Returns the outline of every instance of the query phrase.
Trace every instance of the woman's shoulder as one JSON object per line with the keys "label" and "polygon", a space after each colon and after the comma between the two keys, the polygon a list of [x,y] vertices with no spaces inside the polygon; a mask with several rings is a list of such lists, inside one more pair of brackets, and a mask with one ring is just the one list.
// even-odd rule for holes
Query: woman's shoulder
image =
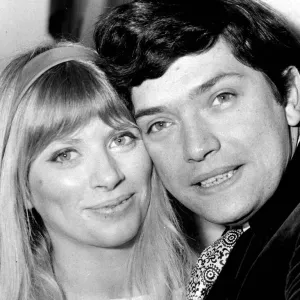
{"label": "woman's shoulder", "polygon": [[143,296],[138,296],[130,298],[125,298],[111,299],[112,300],[152,300],[150,296],[146,295],[141,295]]}
{"label": "woman's shoulder", "polygon": [[[153,300],[153,298],[151,296],[147,295],[141,295],[143,296],[138,296],[130,298],[126,298],[110,299],[113,300]],[[173,294],[173,300],[179,300],[186,299],[184,295],[185,295],[184,290],[185,289],[177,289]]]}

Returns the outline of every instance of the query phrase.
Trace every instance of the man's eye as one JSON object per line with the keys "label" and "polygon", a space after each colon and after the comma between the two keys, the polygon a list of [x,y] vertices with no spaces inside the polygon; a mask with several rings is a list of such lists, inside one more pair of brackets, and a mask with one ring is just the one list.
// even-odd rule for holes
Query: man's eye
{"label": "man's eye", "polygon": [[156,123],[152,124],[148,130],[148,133],[155,133],[161,131],[166,128],[168,128],[171,124],[171,122],[161,121],[157,122],[154,122]]}
{"label": "man's eye", "polygon": [[130,133],[125,133],[120,135],[119,135],[113,139],[110,146],[111,148],[120,147],[126,146],[132,144],[137,138],[134,134]]}
{"label": "man's eye", "polygon": [[77,151],[76,151],[72,149],[67,149],[62,151],[57,154],[55,154],[51,161],[62,163],[70,161],[76,158],[78,154]]}
{"label": "man's eye", "polygon": [[232,99],[235,95],[232,93],[221,93],[223,94],[219,94],[214,100],[212,104],[212,106],[216,106],[221,105],[228,102],[232,100]]}

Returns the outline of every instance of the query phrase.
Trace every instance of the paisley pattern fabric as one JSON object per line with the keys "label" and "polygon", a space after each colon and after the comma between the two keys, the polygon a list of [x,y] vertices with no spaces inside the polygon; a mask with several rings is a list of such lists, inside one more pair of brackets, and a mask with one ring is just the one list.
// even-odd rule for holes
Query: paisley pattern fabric
{"label": "paisley pattern fabric", "polygon": [[198,259],[196,266],[192,269],[191,278],[187,288],[187,300],[203,300],[208,293],[213,284],[217,278],[226,262],[227,259],[238,238],[241,236],[244,231],[243,229],[230,229],[211,245],[205,249],[203,251]]}

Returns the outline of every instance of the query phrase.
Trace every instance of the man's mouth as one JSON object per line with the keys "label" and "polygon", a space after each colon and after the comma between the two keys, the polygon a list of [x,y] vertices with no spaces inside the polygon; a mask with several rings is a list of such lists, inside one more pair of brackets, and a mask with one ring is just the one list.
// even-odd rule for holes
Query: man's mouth
{"label": "man's mouth", "polygon": [[231,170],[222,174],[217,175],[213,177],[211,177],[207,179],[200,182],[199,181],[199,185],[203,188],[210,188],[210,187],[218,185],[230,179],[237,171],[237,169],[233,169],[235,170]]}

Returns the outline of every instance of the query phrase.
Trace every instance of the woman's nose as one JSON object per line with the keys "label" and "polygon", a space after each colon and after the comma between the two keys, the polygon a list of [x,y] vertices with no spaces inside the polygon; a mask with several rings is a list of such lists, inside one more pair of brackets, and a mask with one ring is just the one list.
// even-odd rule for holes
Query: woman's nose
{"label": "woman's nose", "polygon": [[104,189],[108,191],[112,190],[118,186],[121,182],[125,180],[125,176],[121,170],[117,162],[114,158],[107,154],[102,154],[100,159],[97,159],[97,161],[93,167],[93,170],[91,176],[91,184],[93,188],[100,188]]}

